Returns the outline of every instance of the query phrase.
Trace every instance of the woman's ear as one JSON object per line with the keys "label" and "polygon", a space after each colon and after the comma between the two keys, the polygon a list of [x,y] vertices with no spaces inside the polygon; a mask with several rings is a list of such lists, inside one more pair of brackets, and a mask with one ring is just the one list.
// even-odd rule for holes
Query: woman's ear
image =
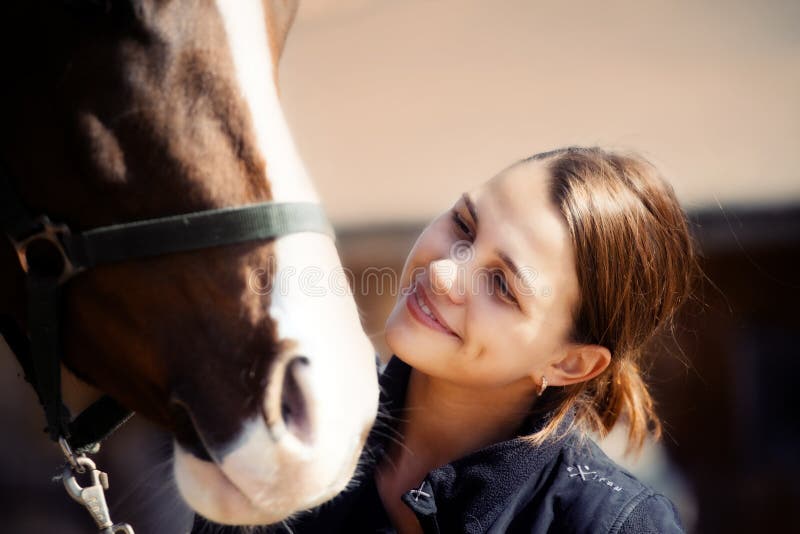
{"label": "woman's ear", "polygon": [[[608,366],[611,360],[610,351],[605,347],[598,345],[584,344],[569,345],[564,355],[559,359],[550,364],[545,375],[550,386],[563,386],[590,380],[604,371]],[[538,379],[541,377],[533,377]]]}

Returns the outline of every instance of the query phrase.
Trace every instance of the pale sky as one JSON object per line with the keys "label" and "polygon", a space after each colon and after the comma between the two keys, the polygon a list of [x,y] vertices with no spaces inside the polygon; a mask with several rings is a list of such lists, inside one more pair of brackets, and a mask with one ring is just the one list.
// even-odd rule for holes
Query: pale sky
{"label": "pale sky", "polygon": [[566,144],[595,144],[639,151],[661,167],[686,207],[800,201],[800,2],[688,2],[545,2],[525,0],[305,0],[290,36],[281,70],[281,88],[286,114],[302,156],[335,223],[341,226],[427,220],[450,205],[463,190],[471,188],[521,157]]}

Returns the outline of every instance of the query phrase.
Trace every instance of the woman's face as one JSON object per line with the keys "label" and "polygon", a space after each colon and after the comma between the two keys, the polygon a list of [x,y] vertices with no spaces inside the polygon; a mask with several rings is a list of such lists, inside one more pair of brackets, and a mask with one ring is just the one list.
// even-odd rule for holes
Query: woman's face
{"label": "woman's face", "polygon": [[535,161],[517,164],[476,189],[461,196],[451,209],[438,217],[420,235],[406,261],[401,278],[402,291],[386,324],[386,340],[393,353],[425,374],[472,387],[503,387],[516,383],[535,388],[550,363],[556,361],[565,349],[571,322],[570,312],[578,298],[578,286],[569,234],[561,215],[549,200],[546,166]]}

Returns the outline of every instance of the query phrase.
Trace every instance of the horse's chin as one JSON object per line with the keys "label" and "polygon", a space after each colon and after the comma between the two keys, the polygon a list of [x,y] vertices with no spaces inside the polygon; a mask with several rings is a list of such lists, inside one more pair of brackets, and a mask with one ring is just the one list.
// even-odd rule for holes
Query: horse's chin
{"label": "horse's chin", "polygon": [[221,524],[269,524],[281,519],[280,513],[274,514],[256,507],[224,474],[214,463],[198,459],[194,455],[183,450],[176,444],[175,451],[174,472],[178,488],[182,496],[190,507],[208,519]]}
{"label": "horse's chin", "polygon": [[[333,498],[345,488],[355,472],[361,444],[357,438],[353,440],[341,463],[319,462],[326,457],[317,451],[307,450],[301,443],[292,443],[290,437],[266,444],[260,436],[252,436],[248,439],[242,439],[236,448],[227,453],[221,463],[202,461],[175,442],[174,472],[178,489],[188,505],[201,515],[219,524],[234,525],[266,525],[281,521],[294,514],[312,508]],[[251,428],[249,434],[260,434]]]}

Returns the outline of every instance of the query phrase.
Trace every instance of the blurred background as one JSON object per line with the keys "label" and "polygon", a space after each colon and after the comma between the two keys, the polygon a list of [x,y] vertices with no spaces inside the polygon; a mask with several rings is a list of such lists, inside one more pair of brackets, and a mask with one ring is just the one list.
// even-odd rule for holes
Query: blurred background
{"label": "blurred background", "polygon": [[[415,238],[428,221],[451,205],[455,198],[521,157],[564,145],[587,144],[640,152],[668,176],[692,222],[707,279],[696,303],[684,310],[676,336],[652,344],[658,356],[650,377],[665,424],[665,438],[632,464],[639,474],[674,498],[689,532],[796,532],[793,505],[800,505],[799,417],[800,335],[800,175],[800,3],[794,0],[673,2],[541,2],[530,0],[305,0],[290,35],[279,75],[284,108],[299,148],[337,230],[342,258],[358,282],[366,269],[399,269]],[[34,395],[20,377],[11,355],[0,354],[1,449],[0,533],[91,533],[89,518],[49,478],[58,472],[59,454],[40,433],[44,423]],[[141,420],[129,424],[109,440],[98,461],[111,475],[112,518],[134,524],[137,534],[185,532],[189,514],[177,499],[169,474],[169,440]],[[357,282],[353,288],[377,351],[388,357],[381,331],[395,296]],[[613,438],[605,445],[613,454],[617,447]]]}

